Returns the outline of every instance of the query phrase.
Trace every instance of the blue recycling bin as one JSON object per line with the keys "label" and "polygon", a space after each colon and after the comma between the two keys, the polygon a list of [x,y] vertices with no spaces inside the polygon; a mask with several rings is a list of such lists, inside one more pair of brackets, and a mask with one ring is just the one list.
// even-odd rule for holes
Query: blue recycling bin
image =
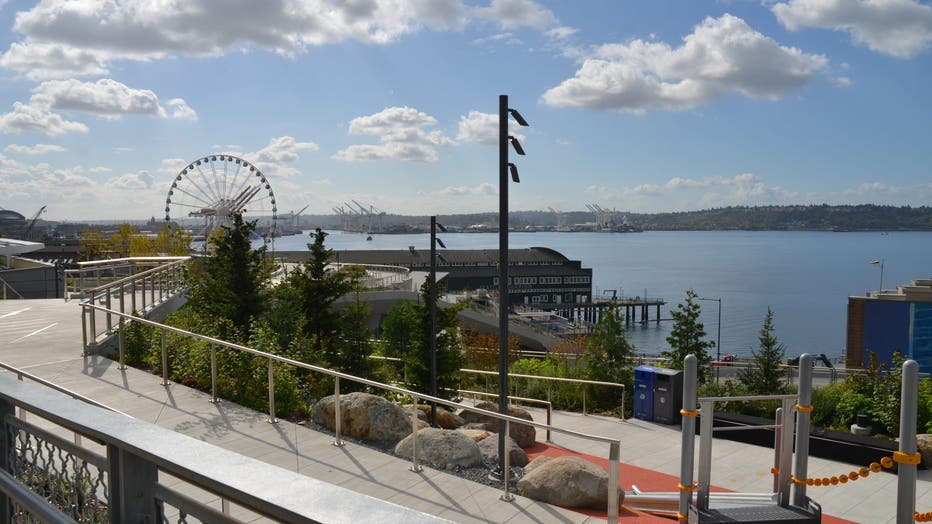
{"label": "blue recycling bin", "polygon": [[653,421],[654,397],[654,374],[659,368],[643,365],[635,368],[634,375],[634,400],[633,413],[635,418],[649,421]]}

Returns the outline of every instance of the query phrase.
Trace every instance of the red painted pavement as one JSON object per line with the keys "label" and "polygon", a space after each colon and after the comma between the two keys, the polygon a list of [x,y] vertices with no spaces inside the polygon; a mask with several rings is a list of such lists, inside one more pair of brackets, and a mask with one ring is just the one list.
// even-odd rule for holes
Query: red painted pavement
{"label": "red painted pavement", "polygon": [[[632,490],[632,484],[636,484],[641,491],[650,492],[667,492],[676,491],[679,483],[678,477],[623,463],[620,463],[619,483],[622,490],[628,491]],[[538,442],[534,446],[524,449],[531,461],[540,456],[556,457],[563,456],[578,456],[608,470],[608,459],[576,452],[561,447]],[[619,515],[619,521],[626,523],[663,523],[668,524],[676,520],[661,517],[630,509],[623,506]],[[566,508],[591,516],[606,518],[606,511],[600,510],[573,508]],[[857,524],[851,521],[823,514],[822,522],[828,524]],[[732,490],[711,486],[711,492],[728,492]]]}

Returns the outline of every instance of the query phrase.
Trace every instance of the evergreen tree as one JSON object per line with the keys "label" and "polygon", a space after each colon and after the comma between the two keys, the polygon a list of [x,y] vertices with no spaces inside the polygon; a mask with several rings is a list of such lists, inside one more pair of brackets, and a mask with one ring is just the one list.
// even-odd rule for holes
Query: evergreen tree
{"label": "evergreen tree", "polygon": [[690,288],[686,294],[686,302],[677,305],[676,309],[671,312],[674,322],[670,335],[665,339],[671,348],[661,354],[665,361],[665,365],[673,369],[683,369],[685,357],[690,354],[695,355],[698,361],[699,376],[700,382],[704,383],[709,378],[711,359],[709,349],[715,347],[715,342],[703,340],[706,335],[703,323],[699,321],[701,307],[696,300],[698,295]]}
{"label": "evergreen tree", "polygon": [[753,351],[753,357],[751,365],[747,368],[739,371],[739,380],[753,393],[765,395],[784,393],[785,389],[785,383],[786,373],[780,366],[783,362],[785,354],[785,346],[778,341],[774,333],[773,320],[773,311],[768,307],[764,322],[759,335],[759,348]]}
{"label": "evergreen tree", "polygon": [[[342,334],[343,332],[342,342],[337,352],[338,360],[334,365],[336,369],[361,377],[378,380],[379,377],[374,376],[378,364],[370,357],[375,349],[372,340],[372,333],[366,323],[371,313],[371,309],[368,303],[360,299],[358,291],[353,301],[341,310]],[[347,391],[362,390],[366,386],[354,382],[342,387]]]}
{"label": "evergreen tree", "polygon": [[346,270],[330,268],[330,262],[333,256],[332,250],[326,248],[324,244],[327,233],[318,228],[311,235],[313,242],[308,244],[310,256],[300,269],[291,274],[288,283],[296,289],[299,310],[303,319],[302,323],[303,333],[309,338],[312,354],[308,356],[312,362],[321,363],[343,371],[352,372],[341,360],[338,337],[342,326],[341,312],[332,304],[338,299],[354,289],[355,283]]}
{"label": "evergreen tree", "polygon": [[[632,360],[635,350],[634,346],[628,341],[623,322],[624,318],[616,303],[611,306],[603,309],[592,334],[587,338],[585,353],[583,357],[586,365],[586,377],[591,380],[621,383],[630,383],[633,375]],[[616,387],[600,386],[595,397],[602,404],[611,407],[617,406],[626,390]]]}
{"label": "evergreen tree", "polygon": [[252,335],[251,321],[265,313],[268,301],[271,267],[266,258],[266,246],[252,249],[251,236],[256,227],[256,222],[246,222],[240,213],[233,213],[231,226],[223,226],[219,234],[212,236],[212,251],[204,261],[203,270],[196,281],[191,298],[193,308],[211,323],[206,328],[223,339],[244,342]]}
{"label": "evergreen tree", "polygon": [[[426,283],[422,289],[423,302],[400,301],[393,306],[382,324],[383,351],[388,356],[400,357],[403,361],[409,388],[422,393],[430,393],[430,375],[430,311],[427,305],[429,298],[428,287]],[[460,386],[461,378],[459,372],[465,361],[458,333],[459,325],[457,314],[460,308],[454,307],[438,307],[436,313],[437,336],[436,340],[438,397],[447,399],[454,398]]]}

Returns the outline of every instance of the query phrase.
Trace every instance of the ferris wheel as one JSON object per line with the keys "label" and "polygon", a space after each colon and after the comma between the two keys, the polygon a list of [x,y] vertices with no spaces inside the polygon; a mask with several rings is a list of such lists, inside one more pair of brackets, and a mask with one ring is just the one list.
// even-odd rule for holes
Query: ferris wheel
{"label": "ferris wheel", "polygon": [[182,169],[173,181],[167,195],[165,209],[165,220],[191,229],[197,235],[208,236],[214,228],[231,224],[231,214],[241,213],[246,220],[257,221],[257,232],[267,237],[274,237],[277,233],[277,209],[275,196],[269,181],[258,168],[243,159],[230,155],[215,154],[197,159]]}

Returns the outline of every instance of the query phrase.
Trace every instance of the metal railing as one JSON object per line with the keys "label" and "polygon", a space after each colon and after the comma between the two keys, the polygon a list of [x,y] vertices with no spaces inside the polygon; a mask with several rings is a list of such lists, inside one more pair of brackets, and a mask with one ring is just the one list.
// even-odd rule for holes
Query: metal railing
{"label": "metal railing", "polygon": [[[615,387],[619,387],[623,390],[621,398],[621,420],[624,420],[624,395],[626,388],[624,384],[618,383],[559,377],[553,377],[512,373],[508,373],[508,377],[513,378],[533,379],[552,382],[559,382],[579,384],[583,385],[583,414],[587,416],[587,390],[586,386],[593,385]],[[484,375],[491,375],[498,376],[498,372],[470,369],[461,369],[460,372]],[[550,385],[548,383],[548,396],[547,401],[550,401],[551,391]]]}
{"label": "metal railing", "polygon": [[[509,395],[508,398],[509,402],[514,401],[529,404],[536,404],[545,406],[546,410],[546,424],[550,427],[552,420],[552,403],[548,401],[530,398],[513,396]],[[472,396],[474,400],[474,405],[478,397],[485,397],[498,398],[499,394],[460,389],[457,392],[462,396]],[[546,431],[546,442],[551,443],[551,432],[549,428]]]}
{"label": "metal railing", "polygon": [[190,257],[175,257],[134,257],[78,262],[78,269],[64,269],[64,298],[66,302],[74,298],[86,298],[89,290],[96,288],[102,288],[109,284],[138,274],[144,271],[175,262],[190,259]]}
{"label": "metal railing", "polygon": [[[0,374],[0,468],[0,509],[6,523],[13,514],[16,522],[72,523],[76,522],[195,522],[237,523],[243,521],[231,515],[230,500],[248,513],[252,520],[263,517],[284,523],[361,522],[374,515],[387,522],[433,523],[447,521],[249,458],[125,415],[77,400],[54,391]],[[84,448],[56,435],[58,428],[77,433],[95,444]],[[17,408],[41,418],[41,427],[13,416]],[[197,492],[198,498],[185,494]]]}
{"label": "metal railing", "polygon": [[354,267],[360,267],[364,269],[366,273],[360,280],[363,285],[368,288],[374,288],[391,287],[396,286],[410,280],[410,269],[406,267],[376,264],[338,263],[332,262],[328,265],[340,269]]}
{"label": "metal railing", "polygon": [[[95,345],[101,336],[108,336],[113,334],[115,324],[123,324],[123,317],[117,316],[115,323],[114,313],[118,312],[124,314],[134,311],[145,313],[176,295],[186,287],[187,264],[191,257],[159,257],[162,261],[161,265],[82,291],[90,304],[102,303],[105,307],[99,308],[105,312],[105,329],[98,331],[96,308],[82,308],[82,315],[87,314],[90,322],[81,321],[85,355],[89,348]],[[111,309],[115,304],[118,309],[115,311]]]}
{"label": "metal railing", "polygon": [[[122,312],[110,310],[92,303],[81,303],[83,310],[97,310],[125,321],[135,322],[153,327],[161,330],[161,342],[162,382],[167,385],[169,378],[167,332],[206,342],[210,345],[211,379],[210,401],[217,402],[217,348],[225,348],[256,356],[267,360],[268,374],[268,423],[277,423],[275,408],[275,388],[274,369],[276,365],[285,365],[331,376],[334,380],[334,445],[343,446],[341,422],[340,383],[342,379],[350,381],[411,398],[412,436],[412,471],[421,471],[417,456],[418,442],[418,403],[430,403],[468,411],[492,418],[505,421],[505,435],[510,436],[510,424],[522,424],[579,438],[609,444],[608,509],[608,522],[616,524],[618,515],[620,440],[612,438],[588,434],[464,405],[444,399],[336,371],[207,336],[194,333],[171,326],[132,316]],[[515,500],[509,491],[510,477],[510,453],[506,453],[504,459],[503,494],[500,498],[505,501]],[[123,344],[121,343],[119,357],[121,367],[125,365]],[[93,318],[90,314],[81,318]]]}

